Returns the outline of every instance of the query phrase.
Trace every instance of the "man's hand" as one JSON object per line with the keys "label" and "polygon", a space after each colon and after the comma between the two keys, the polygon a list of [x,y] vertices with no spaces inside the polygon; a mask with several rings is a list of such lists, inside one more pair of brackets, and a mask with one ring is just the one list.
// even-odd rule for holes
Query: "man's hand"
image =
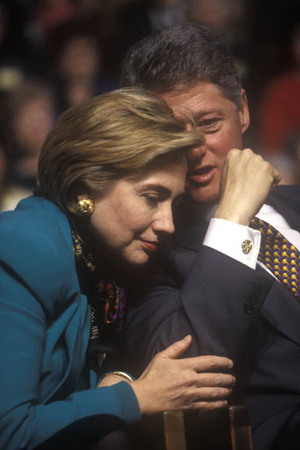
{"label": "man's hand", "polygon": [[260,209],[269,193],[280,182],[280,174],[273,166],[264,160],[261,156],[256,154],[250,149],[239,150],[235,148],[228,153],[224,166],[221,180],[220,191],[220,201],[215,213],[214,217],[223,219],[248,226],[252,218]]}

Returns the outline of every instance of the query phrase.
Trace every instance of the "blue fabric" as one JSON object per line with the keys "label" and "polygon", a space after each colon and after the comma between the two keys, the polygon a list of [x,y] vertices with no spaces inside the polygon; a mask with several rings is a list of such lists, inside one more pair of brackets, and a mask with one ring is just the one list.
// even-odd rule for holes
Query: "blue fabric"
{"label": "blue fabric", "polygon": [[[85,354],[89,338],[90,316],[86,298],[80,291],[72,248],[71,230],[66,216],[53,203],[38,197],[30,197],[20,202],[15,211],[0,213],[0,449],[32,449],[76,422],[85,423],[85,427],[94,427],[95,436],[100,437],[110,430],[110,421],[106,421],[108,415],[129,424],[139,421],[139,407],[132,389],[126,381],[109,388],[96,389],[96,378],[85,366]],[[102,428],[101,415],[105,416]],[[95,423],[95,416],[99,416]]]}

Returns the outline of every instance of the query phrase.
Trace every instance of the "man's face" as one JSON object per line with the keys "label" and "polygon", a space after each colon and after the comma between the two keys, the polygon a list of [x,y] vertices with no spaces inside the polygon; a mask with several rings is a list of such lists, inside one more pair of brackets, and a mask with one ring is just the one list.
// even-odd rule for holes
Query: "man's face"
{"label": "man's face", "polygon": [[219,196],[221,174],[226,156],[230,149],[235,148],[242,149],[242,135],[249,126],[249,116],[246,95],[243,90],[240,109],[238,110],[234,102],[228,99],[215,84],[208,82],[201,82],[183,91],[172,90],[161,95],[173,110],[176,116],[191,126],[189,118],[191,114],[196,122],[197,129],[203,133],[204,139],[204,144],[189,151],[189,168],[187,176],[187,189],[192,198],[197,202],[208,203],[216,201]]}

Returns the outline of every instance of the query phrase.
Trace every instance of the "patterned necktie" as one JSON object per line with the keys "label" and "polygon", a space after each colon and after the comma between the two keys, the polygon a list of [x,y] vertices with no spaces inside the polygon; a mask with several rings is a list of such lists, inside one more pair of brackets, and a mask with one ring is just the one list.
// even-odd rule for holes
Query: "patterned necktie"
{"label": "patterned necktie", "polygon": [[299,269],[300,261],[300,253],[296,247],[292,244],[277,230],[269,224],[255,217],[251,222],[250,227],[257,229],[261,232],[261,245],[258,258],[265,266],[269,268],[279,281],[284,284],[286,288],[292,292],[294,296],[299,298],[300,292],[300,273]]}

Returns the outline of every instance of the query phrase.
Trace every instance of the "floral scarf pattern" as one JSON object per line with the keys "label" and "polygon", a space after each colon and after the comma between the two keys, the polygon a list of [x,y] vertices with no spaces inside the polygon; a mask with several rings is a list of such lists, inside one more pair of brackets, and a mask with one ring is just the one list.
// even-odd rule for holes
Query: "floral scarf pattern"
{"label": "floral scarf pattern", "polygon": [[113,278],[105,273],[103,269],[96,264],[93,254],[87,247],[80,235],[72,230],[73,250],[76,262],[77,270],[82,291],[87,297],[91,312],[91,327],[89,344],[88,349],[88,359],[91,367],[97,373],[101,371],[101,367],[107,353],[114,353],[119,338],[124,327],[126,308],[126,298],[125,291],[119,287]]}

